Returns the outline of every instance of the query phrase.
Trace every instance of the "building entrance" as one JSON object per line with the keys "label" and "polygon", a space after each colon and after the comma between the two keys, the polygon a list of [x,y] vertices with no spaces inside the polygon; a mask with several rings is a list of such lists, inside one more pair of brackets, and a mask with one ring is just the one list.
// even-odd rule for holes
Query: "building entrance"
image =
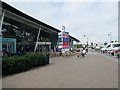
{"label": "building entrance", "polygon": [[2,41],[2,45],[3,55],[6,51],[7,52],[14,54],[16,53],[16,39],[12,38],[3,38]]}
{"label": "building entrance", "polygon": [[39,52],[47,52],[51,50],[51,42],[37,42],[37,47],[36,51]]}

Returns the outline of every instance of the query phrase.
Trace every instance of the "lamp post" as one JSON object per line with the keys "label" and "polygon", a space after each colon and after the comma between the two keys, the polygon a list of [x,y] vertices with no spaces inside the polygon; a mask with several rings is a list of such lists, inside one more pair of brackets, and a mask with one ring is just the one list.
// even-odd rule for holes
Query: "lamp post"
{"label": "lamp post", "polygon": [[[82,35],[84,36],[84,41],[86,36],[86,35]],[[85,42],[84,43],[85,45]]]}
{"label": "lamp post", "polygon": [[[62,41],[62,44],[63,44],[63,36],[65,33],[65,26],[62,26],[62,39],[61,37]],[[65,47],[64,49],[63,45],[62,46],[62,47],[65,52]]]}
{"label": "lamp post", "polygon": [[62,31],[65,32],[65,26],[62,26]]}
{"label": "lamp post", "polygon": [[110,32],[110,39],[112,42],[112,32]]}
{"label": "lamp post", "polygon": [[84,44],[86,43],[87,47],[88,45],[88,37],[86,42],[86,37],[85,39],[86,35],[82,35],[84,36],[85,43]]}
{"label": "lamp post", "polygon": [[111,31],[108,35],[110,38],[110,43],[112,40],[112,33]]}
{"label": "lamp post", "polygon": [[87,39],[87,48],[88,46],[88,37]]}

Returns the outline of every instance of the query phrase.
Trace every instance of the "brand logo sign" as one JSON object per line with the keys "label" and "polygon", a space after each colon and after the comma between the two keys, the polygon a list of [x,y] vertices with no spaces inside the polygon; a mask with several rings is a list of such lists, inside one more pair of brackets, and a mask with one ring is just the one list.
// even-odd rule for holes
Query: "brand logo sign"
{"label": "brand logo sign", "polygon": [[64,32],[63,35],[63,48],[65,49],[69,49],[69,32]]}
{"label": "brand logo sign", "polygon": [[63,35],[63,38],[69,38],[69,35]]}
{"label": "brand logo sign", "polygon": [[69,38],[63,38],[63,42],[69,42]]}
{"label": "brand logo sign", "polygon": [[63,45],[69,45],[69,42],[63,42]]}
{"label": "brand logo sign", "polygon": [[69,48],[69,46],[63,46],[63,48]]}

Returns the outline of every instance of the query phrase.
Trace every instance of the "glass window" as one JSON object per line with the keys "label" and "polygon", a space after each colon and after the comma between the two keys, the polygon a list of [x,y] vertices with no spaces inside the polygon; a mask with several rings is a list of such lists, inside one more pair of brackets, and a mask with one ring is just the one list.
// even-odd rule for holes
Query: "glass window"
{"label": "glass window", "polygon": [[113,47],[120,47],[120,44],[113,44]]}
{"label": "glass window", "polygon": [[111,45],[108,45],[107,48],[111,47]]}

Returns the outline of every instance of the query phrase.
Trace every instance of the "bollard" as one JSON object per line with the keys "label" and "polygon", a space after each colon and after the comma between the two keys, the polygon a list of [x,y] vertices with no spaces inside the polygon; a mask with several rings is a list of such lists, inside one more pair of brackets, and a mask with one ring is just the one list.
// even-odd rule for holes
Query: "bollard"
{"label": "bollard", "polygon": [[49,58],[50,54],[48,52],[47,54],[47,64],[49,64]]}

